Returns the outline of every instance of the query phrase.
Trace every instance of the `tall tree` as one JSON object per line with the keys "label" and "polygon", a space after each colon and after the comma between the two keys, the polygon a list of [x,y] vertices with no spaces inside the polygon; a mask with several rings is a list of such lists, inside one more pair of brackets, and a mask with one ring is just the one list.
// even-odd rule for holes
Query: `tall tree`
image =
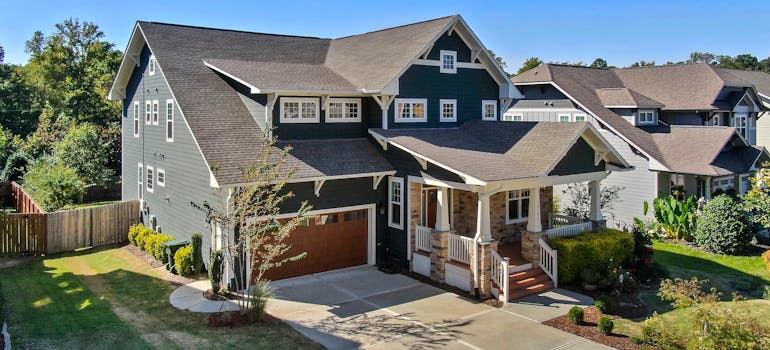
{"label": "tall tree", "polygon": [[0,63],[1,65],[4,61],[4,56],[5,54],[4,49],[2,45],[0,45]]}
{"label": "tall tree", "polygon": [[750,54],[740,54],[734,57],[724,55],[719,57],[719,62],[715,65],[722,68],[736,69],[741,70],[757,70],[759,67],[759,60],[754,56]]}
{"label": "tall tree", "polygon": [[512,74],[511,74],[506,71],[507,63],[502,57],[496,55],[496,54],[493,50],[489,49],[488,50],[489,54],[491,55],[499,67],[510,77],[512,77]]}
{"label": "tall tree", "polygon": [[608,68],[608,64],[607,61],[601,58],[597,58],[591,63],[590,67],[595,68]]}
{"label": "tall tree", "polygon": [[709,52],[701,52],[695,51],[690,54],[689,58],[686,63],[703,63],[714,64],[716,63],[717,55]]}
{"label": "tall tree", "polygon": [[655,61],[649,61],[641,60],[630,65],[629,67],[639,67],[654,66],[656,65]]}
{"label": "tall tree", "polygon": [[31,90],[20,73],[20,66],[3,63],[4,59],[4,50],[0,44],[0,126],[8,130],[15,135],[25,136],[34,130],[37,122],[37,116],[40,112],[31,106],[34,104]]}
{"label": "tall tree", "polygon": [[516,74],[520,74],[531,69],[536,67],[542,64],[543,62],[542,60],[536,57],[530,57],[523,63],[522,67],[518,70]]}

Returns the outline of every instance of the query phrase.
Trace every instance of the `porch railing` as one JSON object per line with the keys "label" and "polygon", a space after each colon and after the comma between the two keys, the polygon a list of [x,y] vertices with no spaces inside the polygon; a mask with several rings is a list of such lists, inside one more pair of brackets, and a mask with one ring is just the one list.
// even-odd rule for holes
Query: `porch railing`
{"label": "porch railing", "polygon": [[540,260],[539,263],[540,268],[549,276],[554,283],[554,287],[558,287],[558,258],[557,251],[550,247],[550,245],[542,239],[539,239]]}
{"label": "porch railing", "polygon": [[416,250],[421,250],[425,252],[432,252],[431,237],[432,228],[417,225],[415,227],[415,246]]}
{"label": "porch railing", "polygon": [[583,232],[590,231],[592,226],[592,222],[584,222],[570,225],[552,228],[545,231],[549,238],[556,237],[565,237],[574,236],[579,234]]}
{"label": "porch railing", "polygon": [[551,214],[550,218],[549,227],[554,228],[572,225],[581,223],[582,220],[576,217],[560,214]]}
{"label": "porch railing", "polygon": [[505,302],[508,302],[509,298],[509,258],[500,256],[496,251],[491,251],[491,275],[492,281],[496,283],[502,294]]}
{"label": "porch railing", "polygon": [[448,257],[449,261],[455,261],[460,262],[466,264],[470,264],[471,258],[472,253],[471,252],[473,245],[473,239],[468,237],[461,236],[453,234],[448,234]]}

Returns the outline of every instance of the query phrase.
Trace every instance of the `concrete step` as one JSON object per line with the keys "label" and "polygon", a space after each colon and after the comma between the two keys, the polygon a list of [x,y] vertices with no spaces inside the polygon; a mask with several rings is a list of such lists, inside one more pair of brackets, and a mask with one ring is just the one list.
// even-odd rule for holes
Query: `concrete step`
{"label": "concrete step", "polygon": [[542,292],[554,288],[553,282],[549,280],[547,282],[529,286],[521,289],[512,290],[509,294],[509,301],[513,301],[513,300],[521,298],[525,296]]}

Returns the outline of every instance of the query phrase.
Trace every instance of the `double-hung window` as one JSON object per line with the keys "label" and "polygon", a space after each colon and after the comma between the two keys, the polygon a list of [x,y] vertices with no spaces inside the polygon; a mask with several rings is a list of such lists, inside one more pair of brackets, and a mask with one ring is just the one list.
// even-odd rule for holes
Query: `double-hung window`
{"label": "double-hung window", "polygon": [[159,123],[159,101],[157,100],[153,100],[152,103],[152,124],[154,125],[158,125]]}
{"label": "double-hung window", "polygon": [[391,177],[389,181],[389,189],[388,222],[390,227],[399,229],[403,229],[403,184],[404,186],[403,178],[395,177]]}
{"label": "double-hung window", "polygon": [[155,75],[156,69],[156,61],[154,56],[150,56],[148,64],[148,74],[151,76]]}
{"label": "double-hung window", "polygon": [[280,123],[317,123],[320,121],[319,114],[319,105],[318,98],[298,98],[286,97],[281,99]]}
{"label": "double-hung window", "polygon": [[140,200],[144,199],[143,198],[143,194],[144,190],[143,185],[143,178],[144,176],[143,165],[142,163],[138,163],[138,178],[137,176],[138,182],[138,189],[137,198]]}
{"label": "double-hung window", "polygon": [[140,135],[139,124],[140,106],[139,102],[134,102],[133,109],[133,136],[135,137],[139,137]]}
{"label": "double-hung window", "polygon": [[350,99],[344,98],[330,98],[328,103],[326,119],[326,123],[353,122],[361,122],[361,99],[351,98]]}
{"label": "double-hung window", "polygon": [[152,110],[152,101],[148,100],[146,101],[145,102],[145,123],[146,125],[150,125],[151,124]]}
{"label": "double-hung window", "polygon": [[650,110],[640,110],[638,113],[638,123],[641,124],[653,124],[655,120],[655,118],[654,111]]}
{"label": "double-hung window", "polygon": [[509,224],[511,223],[524,222],[528,217],[529,212],[530,190],[518,190],[508,191],[507,196],[507,218],[506,222]]}
{"label": "double-hung window", "polygon": [[567,123],[570,122],[570,115],[568,114],[564,115],[559,115],[559,122],[563,123]]}
{"label": "double-hung window", "polygon": [[740,134],[742,136],[746,138],[748,136],[746,132],[747,131],[748,119],[748,114],[744,113],[736,113],[734,116],[734,125],[737,130]]}
{"label": "double-hung window", "polygon": [[154,171],[153,167],[149,166],[147,166],[147,170],[146,187],[148,192],[152,193],[154,189]]}
{"label": "double-hung window", "polygon": [[158,168],[157,171],[157,183],[159,187],[165,187],[166,174],[164,169]]}
{"label": "double-hung window", "polygon": [[497,120],[497,100],[482,100],[482,120],[492,121]]}
{"label": "double-hung window", "polygon": [[169,98],[166,102],[166,142],[174,142],[174,100]]}
{"label": "double-hung window", "polygon": [[440,50],[441,62],[440,73],[450,73],[455,74],[456,70],[457,52],[455,51],[444,50]]}
{"label": "double-hung window", "polygon": [[505,121],[522,121],[523,119],[523,115],[521,114],[504,114],[502,120]]}
{"label": "double-hung window", "polygon": [[395,113],[395,122],[423,122],[427,121],[427,99],[403,99],[397,98],[395,101],[396,108]]}
{"label": "double-hung window", "polygon": [[456,99],[440,99],[440,122],[457,122],[457,103]]}
{"label": "double-hung window", "polygon": [[584,115],[574,115],[574,121],[577,122],[585,122],[586,120],[586,116]]}

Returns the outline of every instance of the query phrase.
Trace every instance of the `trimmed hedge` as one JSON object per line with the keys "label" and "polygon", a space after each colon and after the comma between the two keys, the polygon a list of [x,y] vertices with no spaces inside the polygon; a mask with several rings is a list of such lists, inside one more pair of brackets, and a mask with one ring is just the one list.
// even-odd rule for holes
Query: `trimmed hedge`
{"label": "trimmed hedge", "polygon": [[141,223],[131,227],[129,230],[128,237],[130,243],[145,251],[163,263],[167,263],[167,256],[166,258],[164,243],[175,240],[175,238],[170,235],[158,233],[146,227]]}
{"label": "trimmed hedge", "polygon": [[752,239],[751,226],[748,218],[743,211],[738,208],[740,206],[731,198],[725,195],[721,195],[714,198],[706,204],[703,210],[703,215],[699,218],[695,235],[695,241],[698,246],[712,252],[720,254],[739,254],[747,251],[750,245]]}
{"label": "trimmed hedge", "polygon": [[193,260],[193,248],[191,245],[187,245],[178,249],[174,256],[175,269],[180,276],[189,276],[195,273],[194,269]]}
{"label": "trimmed hedge", "polygon": [[581,272],[586,268],[602,273],[607,270],[611,259],[615,265],[627,266],[631,263],[634,256],[634,240],[632,235],[622,231],[611,229],[606,229],[599,232],[587,232],[571,237],[557,237],[550,239],[550,245],[558,251],[559,273],[559,282],[566,284],[575,284],[580,282]]}

